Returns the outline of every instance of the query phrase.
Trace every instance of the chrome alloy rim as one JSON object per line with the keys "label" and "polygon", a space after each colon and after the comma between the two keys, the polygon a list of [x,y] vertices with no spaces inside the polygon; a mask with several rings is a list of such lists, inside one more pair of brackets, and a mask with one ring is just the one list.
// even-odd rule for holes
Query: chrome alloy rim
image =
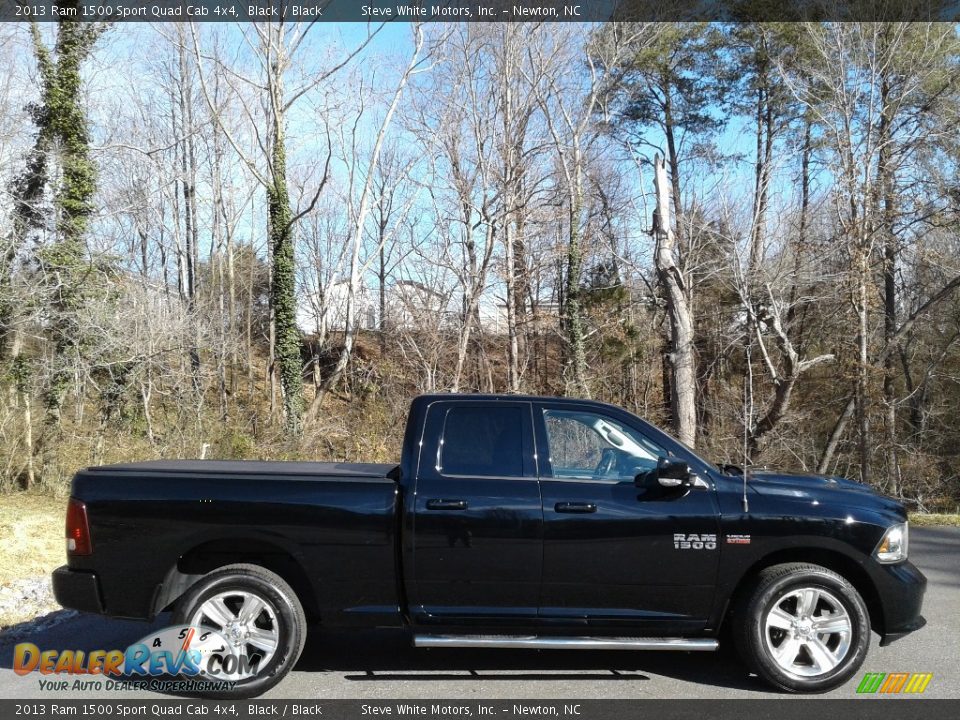
{"label": "chrome alloy rim", "polygon": [[778,666],[790,675],[807,678],[823,675],[835,669],[845,658],[850,650],[852,635],[852,619],[842,603],[831,593],[821,588],[803,587],[790,590],[778,598],[769,609],[764,620],[764,633],[767,649]]}
{"label": "chrome alloy rim", "polygon": [[240,681],[253,677],[271,661],[279,645],[279,628],[276,609],[267,600],[250,592],[234,590],[220,593],[205,600],[194,614],[190,624],[196,627],[205,626],[217,629],[229,645],[224,651],[237,657],[237,661],[227,664],[226,671],[216,674],[217,679]]}

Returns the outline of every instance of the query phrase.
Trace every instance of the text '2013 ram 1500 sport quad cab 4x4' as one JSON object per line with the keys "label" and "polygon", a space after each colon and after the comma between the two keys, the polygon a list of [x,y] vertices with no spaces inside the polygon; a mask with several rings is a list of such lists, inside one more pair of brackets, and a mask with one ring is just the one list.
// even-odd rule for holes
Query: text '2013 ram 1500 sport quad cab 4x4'
{"label": "text '2013 ram 1500 sport quad cab 4x4'", "polygon": [[873,629],[885,644],[920,627],[925,578],[907,559],[907,519],[903,506],[861,485],[841,478],[750,471],[746,481],[738,469],[711,465],[673,438],[626,411],[600,402],[522,396],[432,395],[413,400],[399,465],[280,462],[159,461],[90,468],[75,475],[67,516],[68,564],[53,573],[55,594],[63,606],[117,617],[149,619],[171,607],[175,623],[212,630],[242,662],[230,665],[228,697],[253,697],[278,683],[299,659],[309,621],[330,627],[409,627],[417,647],[715,650],[721,635],[734,641],[744,660],[771,684],[788,691],[823,692],[848,680],[864,661]]}

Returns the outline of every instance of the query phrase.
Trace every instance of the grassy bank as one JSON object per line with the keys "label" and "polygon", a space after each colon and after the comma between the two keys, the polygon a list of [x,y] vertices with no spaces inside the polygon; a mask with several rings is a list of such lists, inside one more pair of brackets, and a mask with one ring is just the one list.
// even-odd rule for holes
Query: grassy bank
{"label": "grassy bank", "polygon": [[48,574],[54,569],[65,562],[64,522],[66,499],[31,493],[18,493],[0,496],[0,545],[4,551],[0,555],[0,586],[28,577]]}
{"label": "grassy bank", "polygon": [[65,499],[37,493],[0,494],[0,547],[4,548],[0,556],[0,629],[57,609],[49,589],[49,579],[51,571],[65,562],[64,519]]}
{"label": "grassy bank", "polygon": [[960,514],[950,513],[946,514],[942,513],[910,513],[909,518],[911,524],[915,526],[945,526],[960,527]]}

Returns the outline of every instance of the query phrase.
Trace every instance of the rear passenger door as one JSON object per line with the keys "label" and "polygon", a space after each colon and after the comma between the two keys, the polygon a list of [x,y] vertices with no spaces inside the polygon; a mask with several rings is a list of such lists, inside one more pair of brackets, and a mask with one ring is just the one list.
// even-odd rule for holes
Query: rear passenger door
{"label": "rear passenger door", "polygon": [[529,622],[537,618],[541,578],[543,514],[535,463],[530,403],[505,401],[438,401],[428,408],[415,488],[413,531],[413,584],[408,602],[417,622],[441,624],[483,624],[486,620]]}

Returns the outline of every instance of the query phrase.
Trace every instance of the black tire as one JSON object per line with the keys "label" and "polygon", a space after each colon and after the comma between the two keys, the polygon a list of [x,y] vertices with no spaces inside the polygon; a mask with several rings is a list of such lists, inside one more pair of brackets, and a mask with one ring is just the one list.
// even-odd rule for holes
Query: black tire
{"label": "black tire", "polygon": [[[867,655],[870,638],[870,621],[865,603],[853,585],[840,575],[824,567],[806,563],[789,563],[769,567],[759,573],[751,590],[745,593],[733,616],[734,642],[743,661],[762,678],[776,687],[792,693],[823,693],[843,684],[861,667]],[[795,611],[798,621],[788,629],[767,626],[767,622],[785,624],[785,616],[792,616]],[[828,620],[834,626],[848,624],[848,631],[817,633],[818,626],[828,628]],[[825,647],[830,654],[826,657],[821,653]],[[778,663],[775,651],[780,651],[781,659]],[[814,597],[812,610],[805,612],[811,602]],[[847,616],[840,615],[839,607]]]}
{"label": "black tire", "polygon": [[[304,647],[307,624],[302,606],[294,591],[280,576],[258,565],[246,564],[235,564],[219,568],[209,573],[196,583],[180,598],[173,612],[173,622],[178,625],[189,625],[196,614],[206,601],[221,593],[240,592],[255,596],[269,605],[274,615],[261,615],[278,637],[276,649],[262,667],[258,666],[250,677],[239,680],[229,690],[203,691],[197,694],[216,699],[242,699],[256,697],[278,684],[294,667]],[[216,677],[198,678],[210,681]],[[272,616],[277,620],[274,630]],[[215,623],[209,627],[217,628]]]}

